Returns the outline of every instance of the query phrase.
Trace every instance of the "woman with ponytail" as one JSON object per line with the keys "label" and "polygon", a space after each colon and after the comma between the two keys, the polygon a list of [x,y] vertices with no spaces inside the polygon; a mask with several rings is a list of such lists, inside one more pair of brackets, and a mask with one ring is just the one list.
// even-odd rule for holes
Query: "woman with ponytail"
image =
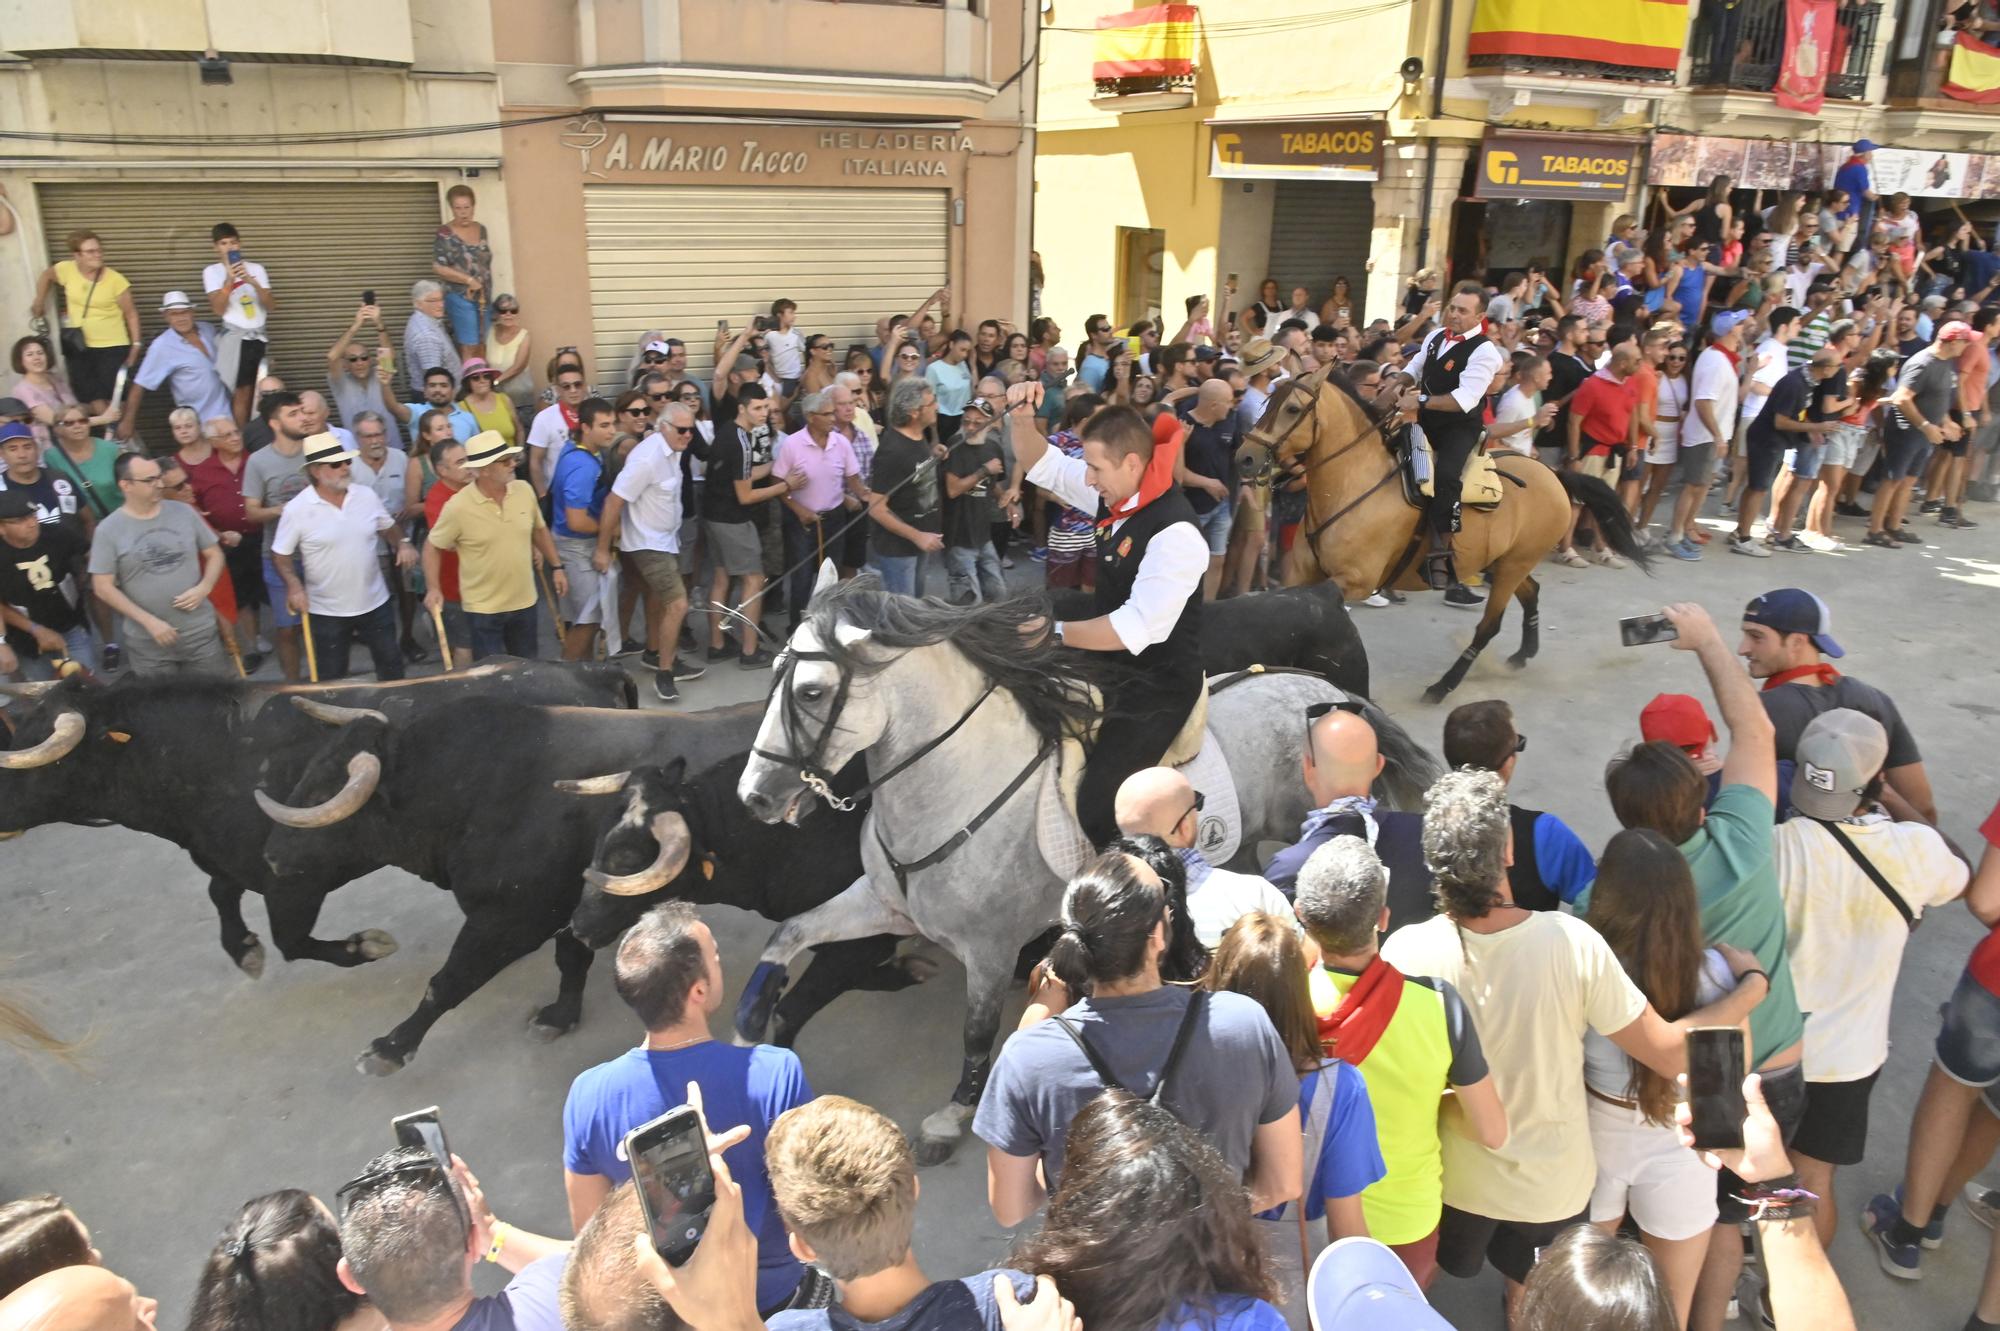
{"label": "woman with ponytail", "polygon": [[336,1273],[342,1252],[337,1222],[327,1208],[307,1191],[289,1188],[248,1201],[207,1258],[195,1292],[187,1331],[384,1331],[387,1323],[364,1299],[344,1286]]}

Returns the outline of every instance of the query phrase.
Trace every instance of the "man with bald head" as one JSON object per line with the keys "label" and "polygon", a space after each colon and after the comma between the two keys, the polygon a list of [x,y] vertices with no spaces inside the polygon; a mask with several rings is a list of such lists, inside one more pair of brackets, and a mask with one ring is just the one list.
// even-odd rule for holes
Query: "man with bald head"
{"label": "man with bald head", "polygon": [[1278,853],[1266,868],[1264,877],[1289,897],[1300,870],[1316,849],[1339,835],[1359,836],[1371,845],[1390,873],[1387,897],[1391,930],[1429,918],[1436,912],[1430,891],[1432,878],[1422,850],[1422,815],[1381,809],[1370,792],[1384,765],[1373,727],[1362,714],[1359,702],[1317,703],[1305,709],[1306,743],[1302,763],[1304,781],[1315,805],[1301,827],[1300,841]]}
{"label": "man with bald head", "polygon": [[1167,767],[1150,767],[1133,774],[1117,790],[1114,813],[1120,833],[1128,836],[1148,834],[1158,836],[1176,851],[1186,866],[1188,912],[1198,938],[1205,945],[1214,948],[1230,926],[1244,914],[1260,911],[1291,919],[1289,901],[1264,878],[1213,867],[1200,850],[1203,797],[1180,771]]}
{"label": "man with bald head", "polygon": [[1233,522],[1232,468],[1240,432],[1234,393],[1226,379],[1212,378],[1201,383],[1191,399],[1182,401],[1176,408],[1187,428],[1177,477],[1196,516],[1196,524],[1207,542],[1210,557],[1203,581],[1203,600],[1216,599]]}
{"label": "man with bald head", "polygon": [[139,1295],[132,1283],[98,1265],[61,1267],[30,1280],[0,1301],[0,1331],[155,1331],[158,1300]]}

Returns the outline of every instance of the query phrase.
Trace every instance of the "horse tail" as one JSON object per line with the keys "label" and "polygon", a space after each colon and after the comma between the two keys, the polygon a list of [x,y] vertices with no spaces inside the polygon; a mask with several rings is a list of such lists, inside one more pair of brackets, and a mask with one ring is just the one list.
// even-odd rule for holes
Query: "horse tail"
{"label": "horse tail", "polygon": [[1445,769],[1440,760],[1418,742],[1374,701],[1357,693],[1348,692],[1348,696],[1360,704],[1364,715],[1375,731],[1379,751],[1386,761],[1376,783],[1376,795],[1391,806],[1404,809],[1421,809],[1424,795]]}
{"label": "horse tail", "polygon": [[1652,557],[1639,542],[1629,514],[1613,489],[1601,479],[1569,471],[1557,471],[1556,474],[1572,503],[1581,505],[1590,513],[1600,534],[1611,549],[1649,574],[1652,570]]}

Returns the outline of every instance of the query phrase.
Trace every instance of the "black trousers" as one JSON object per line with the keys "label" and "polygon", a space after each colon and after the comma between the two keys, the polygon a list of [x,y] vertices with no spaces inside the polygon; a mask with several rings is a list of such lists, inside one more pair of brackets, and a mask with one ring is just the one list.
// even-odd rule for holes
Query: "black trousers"
{"label": "black trousers", "polygon": [[1449,537],[1459,529],[1459,499],[1464,468],[1480,442],[1483,431],[1480,420],[1475,416],[1459,413],[1424,412],[1419,420],[1433,455],[1433,497],[1427,509],[1427,517],[1440,549],[1449,552]]}
{"label": "black trousers", "polygon": [[1118,788],[1134,773],[1158,764],[1193,708],[1205,681],[1199,671],[1187,679],[1128,683],[1106,693],[1104,716],[1078,788],[1078,817],[1083,831],[1095,845],[1104,845],[1119,835],[1115,817],[1115,799]]}

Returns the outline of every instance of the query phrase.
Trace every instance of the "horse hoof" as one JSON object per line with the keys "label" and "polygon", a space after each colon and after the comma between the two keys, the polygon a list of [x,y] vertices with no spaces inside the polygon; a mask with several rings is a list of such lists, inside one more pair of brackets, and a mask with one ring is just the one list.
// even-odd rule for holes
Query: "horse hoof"
{"label": "horse hoof", "polygon": [[1506,662],[1509,666],[1517,670],[1526,668],[1531,658],[1524,654],[1515,654],[1507,657]]}
{"label": "horse hoof", "polygon": [[535,1043],[549,1043],[569,1033],[579,1022],[579,1015],[563,1011],[560,1004],[553,1004],[532,1014],[526,1026],[527,1037]]}
{"label": "horse hoof", "polygon": [[746,1045],[760,1043],[768,1027],[787,980],[786,968],[775,963],[759,961],[746,982],[737,1006],[734,1022],[738,1043]]}
{"label": "horse hoof", "polygon": [[366,929],[349,936],[345,943],[349,952],[364,961],[375,961],[388,957],[397,951],[399,945],[392,935],[379,929]]}
{"label": "horse hoof", "polygon": [[1434,685],[1424,691],[1423,702],[1434,705],[1442,702],[1448,694],[1449,690],[1440,686]]}
{"label": "horse hoof", "polygon": [[914,1145],[915,1162],[921,1167],[935,1166],[946,1162],[954,1153],[959,1141],[957,1136],[940,1138],[920,1133]]}
{"label": "horse hoof", "polygon": [[265,967],[266,955],[260,939],[254,934],[248,937],[248,945],[235,959],[235,964],[245,975],[254,980],[261,978]]}
{"label": "horse hoof", "polygon": [[403,1068],[406,1060],[375,1045],[363,1054],[356,1062],[357,1071],[369,1076],[384,1077],[391,1075]]}

